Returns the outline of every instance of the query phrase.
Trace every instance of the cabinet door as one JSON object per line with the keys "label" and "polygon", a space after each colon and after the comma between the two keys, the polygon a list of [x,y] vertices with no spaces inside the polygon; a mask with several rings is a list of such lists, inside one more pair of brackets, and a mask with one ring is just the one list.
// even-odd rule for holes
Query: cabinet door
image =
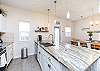
{"label": "cabinet door", "polygon": [[51,56],[48,58],[50,62],[57,70],[58,71],[62,71],[62,64]]}
{"label": "cabinet door", "polygon": [[7,65],[8,65],[13,57],[13,45],[10,45],[6,47],[7,55]]}
{"label": "cabinet door", "polygon": [[48,55],[47,57],[45,50],[44,52],[44,48],[43,50],[39,45],[38,47],[38,56],[37,57],[42,70],[43,71],[49,71],[48,62]]}
{"label": "cabinet door", "polygon": [[39,53],[38,52],[38,45],[35,41],[35,54]]}
{"label": "cabinet door", "polygon": [[37,59],[41,67],[41,60],[40,62],[41,58],[41,53],[39,49],[38,50]]}
{"label": "cabinet door", "polygon": [[42,70],[45,71],[49,71],[48,65],[47,56],[46,57],[43,53],[41,57]]}
{"label": "cabinet door", "polygon": [[66,67],[63,65],[62,66],[62,71],[72,71],[70,70]]}
{"label": "cabinet door", "polygon": [[90,70],[87,71],[100,71],[100,59],[98,59],[95,63],[91,65]]}
{"label": "cabinet door", "polygon": [[50,71],[58,71],[51,63]]}
{"label": "cabinet door", "polygon": [[6,32],[6,18],[0,14],[0,32]]}

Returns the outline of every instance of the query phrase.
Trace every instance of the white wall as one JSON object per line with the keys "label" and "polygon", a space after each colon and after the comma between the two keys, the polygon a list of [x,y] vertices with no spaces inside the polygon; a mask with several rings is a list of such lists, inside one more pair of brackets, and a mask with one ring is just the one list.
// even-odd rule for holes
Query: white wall
{"label": "white wall", "polygon": [[[100,14],[97,14],[92,16],[79,20],[74,22],[75,26],[75,38],[83,40],[88,40],[89,38],[88,34],[87,33],[88,30],[83,30],[81,29],[86,28],[90,27],[90,21],[99,21],[99,24],[97,25],[94,23],[95,26],[91,27],[90,30],[95,31],[100,31]],[[99,40],[100,37],[98,33],[94,33],[93,38],[93,40]]]}
{"label": "white wall", "polygon": [[[42,33],[34,32],[35,28],[37,28],[39,25],[39,27],[43,26],[47,26],[48,24],[47,25],[48,20],[47,22],[48,17],[47,15],[42,13],[29,11],[20,9],[19,8],[11,7],[6,5],[2,5],[3,8],[7,9],[8,12],[7,17],[7,32],[14,33],[14,57],[16,58],[20,57],[21,48],[25,47],[29,47],[28,48],[29,55],[31,55],[35,53],[34,50],[34,40],[38,39],[37,38],[37,35],[40,34],[42,34],[44,39],[46,39],[50,33],[54,33],[53,32],[53,26],[55,25],[54,22],[54,17],[52,16],[50,16],[49,32],[49,33]],[[29,42],[20,42],[18,39],[18,23],[21,21],[29,21],[31,25],[31,31],[30,38],[31,38]],[[72,26],[72,23],[69,21],[64,20],[60,18],[57,19],[61,21],[61,31],[62,31],[61,35],[62,33],[61,37],[61,41],[63,42],[67,41],[65,40],[64,27],[68,26]]]}

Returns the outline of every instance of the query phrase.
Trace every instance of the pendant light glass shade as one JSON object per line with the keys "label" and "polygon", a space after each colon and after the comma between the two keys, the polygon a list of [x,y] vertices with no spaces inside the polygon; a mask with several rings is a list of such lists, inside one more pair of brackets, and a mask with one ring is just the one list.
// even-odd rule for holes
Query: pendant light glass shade
{"label": "pendant light glass shade", "polygon": [[67,15],[67,19],[70,19],[70,12],[68,10]]}
{"label": "pendant light glass shade", "polygon": [[93,21],[90,21],[90,26],[93,26]]}
{"label": "pendant light glass shade", "polygon": [[99,23],[100,22],[96,20],[95,22],[97,26]]}

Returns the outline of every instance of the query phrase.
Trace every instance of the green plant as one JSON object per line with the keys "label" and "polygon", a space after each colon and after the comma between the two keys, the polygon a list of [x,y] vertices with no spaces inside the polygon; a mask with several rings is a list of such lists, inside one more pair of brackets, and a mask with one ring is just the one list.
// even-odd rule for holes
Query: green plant
{"label": "green plant", "polygon": [[7,16],[6,11],[3,10],[5,9],[0,8],[0,14],[4,15],[2,16]]}
{"label": "green plant", "polygon": [[92,41],[92,37],[94,32],[93,31],[89,31],[87,32],[89,37],[90,37],[89,40]]}
{"label": "green plant", "polygon": [[90,32],[87,32],[89,36],[93,36],[93,32],[92,31],[88,31]]}

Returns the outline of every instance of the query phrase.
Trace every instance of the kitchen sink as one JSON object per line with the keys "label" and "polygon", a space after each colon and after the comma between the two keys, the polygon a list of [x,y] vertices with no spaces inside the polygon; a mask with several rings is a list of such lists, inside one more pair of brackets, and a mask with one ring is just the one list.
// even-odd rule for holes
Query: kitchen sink
{"label": "kitchen sink", "polygon": [[40,43],[40,44],[46,47],[52,46],[56,46],[54,44],[50,43],[45,43],[44,42]]}

